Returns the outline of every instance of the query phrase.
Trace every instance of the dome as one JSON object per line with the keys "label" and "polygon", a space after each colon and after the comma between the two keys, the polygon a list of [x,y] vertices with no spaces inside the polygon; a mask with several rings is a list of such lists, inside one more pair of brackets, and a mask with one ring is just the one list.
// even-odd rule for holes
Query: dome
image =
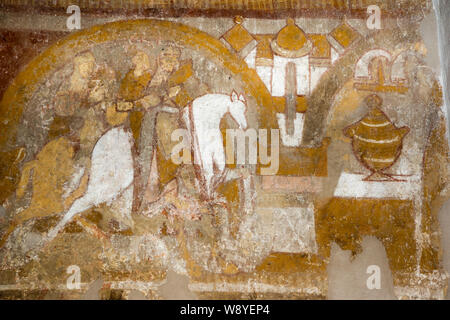
{"label": "dome", "polygon": [[284,28],[280,30],[275,39],[271,42],[271,46],[274,53],[278,55],[283,57],[294,58],[298,58],[307,55],[311,51],[312,47],[312,43],[306,36],[302,29],[298,27],[292,18],[287,19],[287,24]]}

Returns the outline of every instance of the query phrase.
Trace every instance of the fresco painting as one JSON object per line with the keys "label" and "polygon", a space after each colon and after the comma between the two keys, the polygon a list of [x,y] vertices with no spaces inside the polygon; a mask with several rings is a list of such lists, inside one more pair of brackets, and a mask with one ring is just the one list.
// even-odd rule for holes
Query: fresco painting
{"label": "fresco painting", "polygon": [[[421,15],[432,14],[431,1],[319,1],[315,6],[309,1],[243,1],[206,1],[122,1],[123,9],[114,0],[94,5],[80,1],[82,29],[68,31],[65,24],[48,27],[38,23],[34,30],[1,24],[1,66],[0,143],[0,299],[82,299],[92,282],[102,278],[101,299],[127,299],[134,289],[149,299],[162,299],[161,289],[173,273],[187,277],[187,290],[198,299],[326,299],[328,295],[328,266],[333,242],[356,257],[363,252],[363,237],[376,237],[385,250],[397,299],[443,299],[447,293],[447,274],[442,261],[441,231],[437,215],[442,204],[449,199],[447,119],[440,76],[428,63],[427,45],[420,32]],[[2,1],[0,7],[5,14],[36,15],[43,21],[52,9],[64,23],[68,17],[65,1],[38,3],[28,1],[34,13],[26,13],[23,1]],[[369,28],[367,7],[377,4],[382,12],[382,28]],[[67,268],[74,265],[81,270],[81,285],[75,289],[67,288]]]}

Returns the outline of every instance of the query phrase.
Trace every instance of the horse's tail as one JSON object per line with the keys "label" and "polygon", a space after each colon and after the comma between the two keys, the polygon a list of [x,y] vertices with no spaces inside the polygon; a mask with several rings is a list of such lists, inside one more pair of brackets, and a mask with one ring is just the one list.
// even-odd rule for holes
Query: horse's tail
{"label": "horse's tail", "polygon": [[86,193],[86,194],[74,201],[71,206],[69,210],[65,213],[60,221],[54,228],[50,229],[47,235],[46,241],[53,240],[58,234],[62,230],[63,230],[67,223],[71,221],[74,216],[92,207],[93,205],[92,199],[88,196],[91,194]]}
{"label": "horse's tail", "polygon": [[48,242],[52,240],[58,235],[61,230],[63,230],[66,225],[72,218],[76,213],[69,210],[69,212],[65,214],[59,223],[54,227],[48,231],[47,236],[45,240],[45,242]]}

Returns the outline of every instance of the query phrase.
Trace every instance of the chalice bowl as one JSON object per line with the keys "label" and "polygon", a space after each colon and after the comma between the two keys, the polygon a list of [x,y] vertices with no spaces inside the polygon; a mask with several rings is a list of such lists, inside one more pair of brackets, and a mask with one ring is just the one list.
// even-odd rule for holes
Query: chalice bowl
{"label": "chalice bowl", "polygon": [[370,95],[364,100],[369,108],[369,112],[360,120],[344,129],[344,135],[352,139],[352,147],[354,155],[362,165],[372,172],[370,175],[363,179],[365,181],[399,181],[393,178],[391,174],[384,172],[396,162],[401,153],[403,144],[403,139],[409,131],[407,126],[397,128],[380,108],[382,104],[382,99],[376,95]]}

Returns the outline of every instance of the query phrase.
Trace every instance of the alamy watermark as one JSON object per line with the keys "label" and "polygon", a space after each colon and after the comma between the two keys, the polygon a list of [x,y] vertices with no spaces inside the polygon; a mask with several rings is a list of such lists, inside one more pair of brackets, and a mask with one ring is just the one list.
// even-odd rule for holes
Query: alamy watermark
{"label": "alamy watermark", "polygon": [[66,21],[66,25],[69,30],[76,30],[81,29],[81,14],[79,6],[75,5],[71,5],[67,8],[66,12],[67,14],[71,14],[72,15],[68,17]]}
{"label": "alamy watermark", "polygon": [[366,22],[367,28],[371,30],[377,29],[377,30],[381,29],[381,9],[376,5],[369,5],[367,9],[367,14],[368,12],[369,16]]}
{"label": "alamy watermark", "polygon": [[367,268],[366,273],[370,275],[366,281],[366,285],[369,290],[372,290],[377,289],[377,290],[381,289],[381,271],[379,266],[377,265],[369,265]]}
{"label": "alamy watermark", "polygon": [[[212,153],[212,157],[207,157],[202,154],[192,156],[191,151],[195,146],[192,142],[189,130],[180,128],[173,131],[171,135],[172,142],[179,142],[172,148],[171,159],[174,164],[201,164],[207,161],[212,161],[216,164],[222,165],[226,164],[249,165],[254,165],[259,164],[266,167],[261,167],[261,175],[273,175],[277,174],[279,167],[279,129],[270,129],[270,149],[268,146],[268,129],[257,129],[250,128],[246,130],[238,129],[226,129],[226,134],[225,151],[219,144],[223,141],[214,141],[209,148]],[[222,153],[225,152],[225,157],[216,155]]]}
{"label": "alamy watermark", "polygon": [[77,290],[81,289],[81,271],[79,266],[75,265],[71,265],[67,267],[66,273],[71,275],[67,278],[66,285],[67,289],[72,290]]}

